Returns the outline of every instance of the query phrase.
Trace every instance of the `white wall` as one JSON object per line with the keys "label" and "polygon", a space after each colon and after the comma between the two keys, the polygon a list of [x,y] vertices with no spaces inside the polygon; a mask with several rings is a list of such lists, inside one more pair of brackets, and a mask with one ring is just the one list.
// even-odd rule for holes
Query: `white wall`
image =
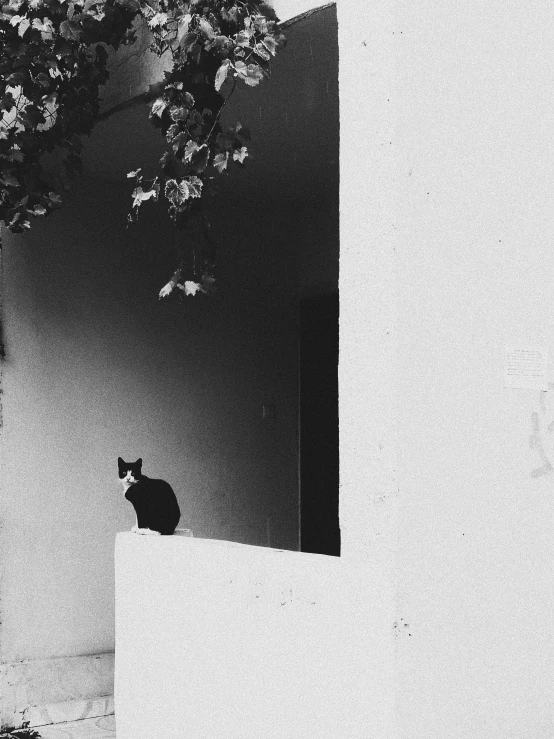
{"label": "white wall", "polygon": [[271,0],[270,4],[272,5],[281,21],[286,21],[304,12],[329,4],[320,0]]}
{"label": "white wall", "polygon": [[[552,402],[533,391],[505,390],[501,381],[504,342],[549,343],[553,331],[551,170],[552,8],[543,2],[484,5],[473,0],[463,6],[400,2],[376,6],[357,0],[338,4],[341,57],[341,345],[341,523],[344,558],[363,566],[374,553],[397,588],[396,615],[391,617],[391,637],[396,637],[398,735],[410,739],[545,739],[552,735],[552,474],[532,476],[542,462],[529,444],[534,412],[544,423],[544,445],[551,454]],[[6,548],[15,564],[21,527],[30,508],[23,483],[9,493],[14,512]],[[38,351],[46,351],[33,325],[17,327],[32,336]],[[41,625],[52,636],[53,608]],[[33,390],[19,389],[30,411]],[[26,298],[27,280],[11,296]],[[36,544],[41,556],[57,542]],[[59,291],[51,291],[50,300],[61,300]],[[40,317],[42,302],[37,300],[34,313]],[[16,597],[10,604],[15,625]],[[75,296],[69,313],[79,308]],[[38,279],[32,287],[45,291]],[[24,358],[34,363],[34,351]]]}
{"label": "white wall", "polygon": [[[554,417],[549,393],[503,389],[504,343],[551,345],[554,328],[553,251],[552,45],[554,37],[550,3],[391,3],[377,8],[351,1],[338,3],[341,59],[341,291],[342,302],[341,437],[343,547],[381,552],[384,564],[397,575],[397,711],[399,736],[411,739],[544,739],[553,735],[552,579],[554,506],[551,474],[532,476],[543,461],[529,443],[535,412],[541,421],[545,448],[552,459],[552,438],[547,428]],[[362,95],[366,104],[362,115],[356,108]]]}
{"label": "white wall", "polygon": [[116,655],[115,688],[116,727],[118,739],[150,739],[161,725],[167,739],[179,739],[185,730],[189,739],[256,739],[336,738],[363,739],[390,736],[393,705],[391,644],[387,643],[389,616],[385,594],[388,586],[376,566],[364,570],[364,589],[340,558],[247,546],[235,543],[173,537],[138,537],[122,532],[116,540]]}

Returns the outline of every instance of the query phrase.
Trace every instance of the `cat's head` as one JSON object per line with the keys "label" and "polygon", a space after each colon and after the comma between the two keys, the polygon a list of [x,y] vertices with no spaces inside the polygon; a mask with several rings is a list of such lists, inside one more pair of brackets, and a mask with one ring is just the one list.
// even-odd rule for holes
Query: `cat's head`
{"label": "cat's head", "polygon": [[118,457],[118,468],[120,481],[126,486],[131,485],[139,481],[141,477],[142,459],[140,458],[135,462],[129,463],[125,462],[122,458]]}

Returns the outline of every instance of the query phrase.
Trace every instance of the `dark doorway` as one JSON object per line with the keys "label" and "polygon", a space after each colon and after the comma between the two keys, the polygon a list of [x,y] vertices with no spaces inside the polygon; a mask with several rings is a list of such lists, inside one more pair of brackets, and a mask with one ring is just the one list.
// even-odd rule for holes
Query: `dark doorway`
{"label": "dark doorway", "polygon": [[339,425],[338,400],[339,310],[339,294],[329,294],[301,299],[300,304],[300,542],[300,551],[340,556],[339,502]]}

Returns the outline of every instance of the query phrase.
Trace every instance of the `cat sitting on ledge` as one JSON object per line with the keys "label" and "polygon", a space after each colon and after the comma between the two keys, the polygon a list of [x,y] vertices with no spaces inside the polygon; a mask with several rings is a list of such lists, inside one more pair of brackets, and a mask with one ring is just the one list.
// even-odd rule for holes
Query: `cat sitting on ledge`
{"label": "cat sitting on ledge", "polygon": [[157,479],[152,479],[142,474],[142,461],[140,457],[136,462],[127,463],[119,456],[118,461],[119,478],[122,484],[125,498],[132,503],[136,514],[136,525],[130,530],[134,533],[144,535],[173,535],[180,518],[180,509],[174,491],[166,481]]}

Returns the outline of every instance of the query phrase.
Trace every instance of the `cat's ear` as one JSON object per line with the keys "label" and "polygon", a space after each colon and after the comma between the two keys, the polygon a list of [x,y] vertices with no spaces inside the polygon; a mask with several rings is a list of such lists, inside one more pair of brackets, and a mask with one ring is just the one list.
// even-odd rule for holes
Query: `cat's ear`
{"label": "cat's ear", "polygon": [[140,467],[142,466],[142,458],[139,458],[135,464]]}
{"label": "cat's ear", "polygon": [[124,462],[122,458],[120,457],[118,457],[118,466],[121,467],[124,465]]}

